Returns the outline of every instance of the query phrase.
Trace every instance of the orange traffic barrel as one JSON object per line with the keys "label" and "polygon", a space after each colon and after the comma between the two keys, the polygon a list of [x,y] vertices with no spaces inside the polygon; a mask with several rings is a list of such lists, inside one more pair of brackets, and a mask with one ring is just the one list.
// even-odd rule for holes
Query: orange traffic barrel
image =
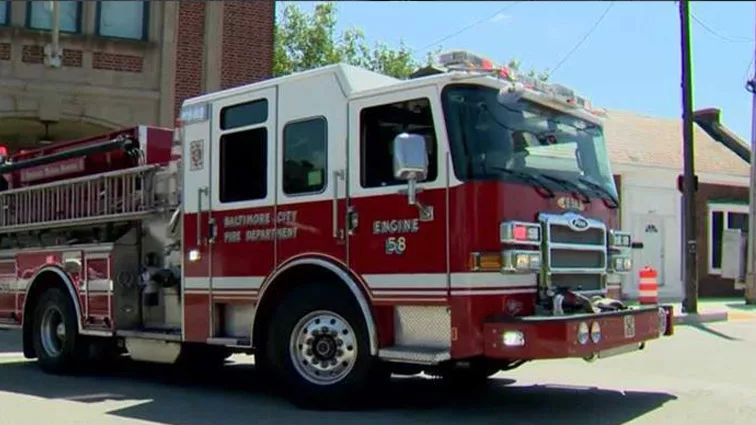
{"label": "orange traffic barrel", "polygon": [[658,274],[654,267],[646,266],[639,271],[639,303],[647,305],[650,304],[658,304],[658,284],[657,280]]}

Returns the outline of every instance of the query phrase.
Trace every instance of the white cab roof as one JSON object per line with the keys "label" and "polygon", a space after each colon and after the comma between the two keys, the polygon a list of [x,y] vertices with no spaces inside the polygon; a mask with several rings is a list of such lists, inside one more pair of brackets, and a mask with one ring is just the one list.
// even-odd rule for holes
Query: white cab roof
{"label": "white cab roof", "polygon": [[356,93],[393,85],[403,82],[402,80],[357,67],[345,64],[336,64],[284,76],[261,81],[186,99],[183,104],[185,106],[199,103],[216,101],[227,97],[241,94],[250,91],[272,87],[292,81],[296,81],[331,74],[337,79],[345,97],[351,97]]}

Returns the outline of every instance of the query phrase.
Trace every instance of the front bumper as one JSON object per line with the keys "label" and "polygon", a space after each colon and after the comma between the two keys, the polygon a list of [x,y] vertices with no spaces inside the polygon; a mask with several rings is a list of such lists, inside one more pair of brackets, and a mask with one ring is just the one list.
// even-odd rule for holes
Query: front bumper
{"label": "front bumper", "polygon": [[[495,319],[484,324],[485,357],[510,360],[525,360],[571,358],[585,358],[606,357],[642,348],[646,341],[673,334],[673,312],[671,306],[649,306],[604,313],[541,317],[537,316],[516,318]],[[601,330],[599,338],[592,338],[589,333],[587,340],[580,341],[579,334],[581,323],[585,323],[589,329],[597,322]]]}

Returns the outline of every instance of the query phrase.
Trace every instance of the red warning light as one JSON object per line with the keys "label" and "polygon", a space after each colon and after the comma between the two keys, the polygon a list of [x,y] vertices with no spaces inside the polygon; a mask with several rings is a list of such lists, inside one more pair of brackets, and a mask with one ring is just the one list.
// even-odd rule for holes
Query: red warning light
{"label": "red warning light", "polygon": [[513,235],[514,239],[519,240],[527,240],[527,227],[523,226],[514,226],[513,231]]}

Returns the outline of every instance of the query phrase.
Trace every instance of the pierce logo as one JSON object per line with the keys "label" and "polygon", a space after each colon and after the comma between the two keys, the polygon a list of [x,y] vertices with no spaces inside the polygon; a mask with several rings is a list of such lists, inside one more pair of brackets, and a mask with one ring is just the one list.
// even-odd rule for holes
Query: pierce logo
{"label": "pierce logo", "polygon": [[589,223],[585,218],[578,216],[571,218],[568,223],[569,227],[574,231],[582,231],[586,230],[589,226]]}
{"label": "pierce logo", "polygon": [[561,209],[570,210],[574,210],[583,211],[585,208],[585,204],[581,201],[572,197],[561,197],[557,199],[557,204]]}

